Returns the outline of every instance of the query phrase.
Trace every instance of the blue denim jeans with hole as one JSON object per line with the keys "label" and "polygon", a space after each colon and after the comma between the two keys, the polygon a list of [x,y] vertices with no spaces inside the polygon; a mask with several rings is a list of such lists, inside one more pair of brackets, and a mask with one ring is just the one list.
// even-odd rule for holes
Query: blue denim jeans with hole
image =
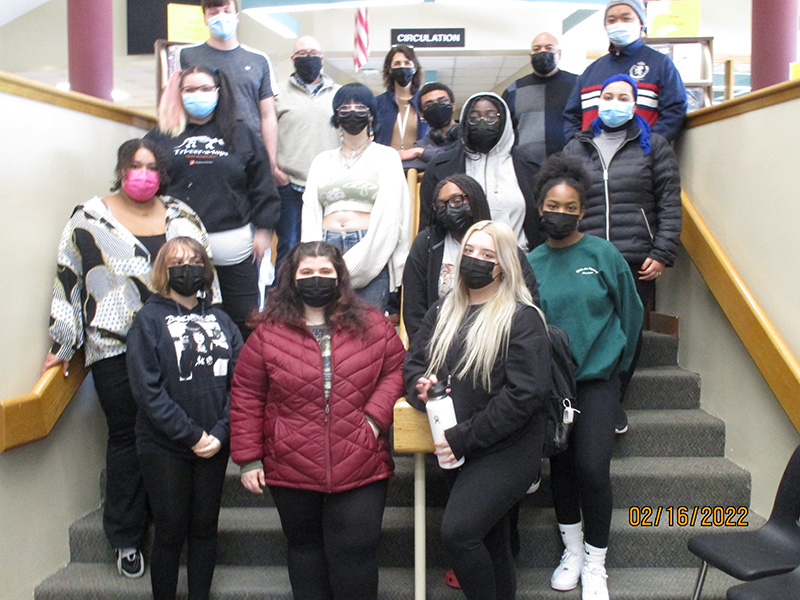
{"label": "blue denim jeans with hole", "polygon": [[300,240],[302,207],[303,203],[303,188],[293,184],[277,187],[281,201],[281,211],[279,221],[276,228],[278,239],[275,264],[277,269],[285,256]]}
{"label": "blue denim jeans with hole", "polygon": [[[355,289],[356,294],[362,299],[376,307],[383,313],[386,311],[389,293],[389,288],[390,280],[388,266],[384,266],[380,273],[364,287],[359,289]],[[324,241],[338,248],[344,253],[361,241],[368,231],[366,230],[346,231],[323,230]]]}

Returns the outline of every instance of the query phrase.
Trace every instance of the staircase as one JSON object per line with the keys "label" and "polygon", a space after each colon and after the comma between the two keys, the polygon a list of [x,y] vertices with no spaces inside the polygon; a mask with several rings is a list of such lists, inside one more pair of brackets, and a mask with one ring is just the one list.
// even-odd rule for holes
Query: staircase
{"label": "staircase", "polygon": [[[686,540],[696,533],[714,530],[699,524],[704,511],[698,511],[694,526],[669,525],[668,507],[673,507],[672,519],[691,518],[693,507],[750,506],[750,474],[724,458],[725,423],[699,409],[700,377],[677,366],[678,338],[646,332],[639,367],[630,386],[627,403],[630,432],[617,438],[612,470],[614,509],[608,557],[609,589],[613,600],[677,600],[690,598],[700,561],[686,550]],[[263,497],[250,494],[239,485],[238,468],[231,465],[227,473],[220,521],[219,558],[211,597],[221,600],[292,600],[285,564],[286,552],[278,516],[267,490]],[[35,600],[91,599],[144,600],[150,597],[149,573],[139,580],[126,580],[117,575],[112,552],[103,534],[100,508],[78,520],[70,527],[70,564],[37,586]],[[518,560],[518,600],[571,600],[580,598],[580,587],[572,592],[555,592],[549,588],[549,576],[562,553],[549,492],[549,474],[544,464],[541,491],[525,499],[520,516],[521,551]],[[390,485],[380,553],[380,599],[385,600],[413,600],[413,465],[411,456],[396,456],[397,473]],[[432,600],[456,600],[464,595],[445,586],[443,579],[444,568],[438,531],[445,494],[435,461],[428,456],[428,574],[427,597]],[[711,568],[702,594],[703,600],[724,600],[726,589],[736,581]],[[647,517],[647,506],[654,511],[662,507],[659,526],[629,524]],[[178,597],[185,597],[185,573],[182,569]],[[759,525],[764,520],[747,514],[749,525]],[[655,521],[655,511],[647,521]]]}

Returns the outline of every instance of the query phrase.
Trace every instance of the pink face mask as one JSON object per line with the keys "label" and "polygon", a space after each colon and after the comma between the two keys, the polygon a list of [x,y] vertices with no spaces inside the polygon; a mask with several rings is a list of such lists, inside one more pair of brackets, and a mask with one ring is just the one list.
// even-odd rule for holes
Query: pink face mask
{"label": "pink face mask", "polygon": [[128,196],[135,201],[142,202],[149,200],[155,195],[160,185],[160,178],[157,172],[146,169],[133,169],[126,172],[122,184],[123,189]]}

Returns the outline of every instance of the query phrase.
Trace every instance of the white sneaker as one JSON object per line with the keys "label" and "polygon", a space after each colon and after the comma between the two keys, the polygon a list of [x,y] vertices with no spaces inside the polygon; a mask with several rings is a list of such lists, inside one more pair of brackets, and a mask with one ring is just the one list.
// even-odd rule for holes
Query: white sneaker
{"label": "white sneaker", "polygon": [[584,558],[583,553],[577,555],[566,548],[562,554],[560,562],[558,566],[554,571],[551,577],[550,585],[554,590],[563,591],[568,591],[575,588],[580,580],[584,562]]}
{"label": "white sneaker", "polygon": [[582,600],[609,600],[609,595],[607,585],[607,575],[605,567],[602,565],[588,563],[583,565],[581,574],[582,594]]}

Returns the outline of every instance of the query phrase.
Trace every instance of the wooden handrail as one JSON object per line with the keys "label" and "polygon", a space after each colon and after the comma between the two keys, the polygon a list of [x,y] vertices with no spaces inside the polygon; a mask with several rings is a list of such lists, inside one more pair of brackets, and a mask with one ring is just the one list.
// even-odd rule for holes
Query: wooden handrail
{"label": "wooden handrail", "polygon": [[716,105],[696,110],[687,115],[685,124],[686,128],[692,128],[736,116],[748,112],[800,98],[800,79],[781,83],[725,101]]}
{"label": "wooden handrail", "polygon": [[148,130],[152,129],[156,124],[156,118],[151,115],[116,105],[110,102],[81,93],[59,90],[52,86],[21,77],[4,71],[0,71],[0,92],[10,94],[44,103],[69,109]]}
{"label": "wooden handrail", "polygon": [[62,375],[61,368],[57,366],[50,369],[42,375],[31,392],[21,396],[0,400],[0,452],[19,445],[46,437],[86,377],[87,371],[84,365],[83,351],[78,351],[70,362],[67,378]]}
{"label": "wooden handrail", "polygon": [[800,364],[761,307],[755,299],[688,197],[684,191],[682,195],[683,207],[683,224],[681,238],[682,243],[750,355],[795,427],[800,432]]}

